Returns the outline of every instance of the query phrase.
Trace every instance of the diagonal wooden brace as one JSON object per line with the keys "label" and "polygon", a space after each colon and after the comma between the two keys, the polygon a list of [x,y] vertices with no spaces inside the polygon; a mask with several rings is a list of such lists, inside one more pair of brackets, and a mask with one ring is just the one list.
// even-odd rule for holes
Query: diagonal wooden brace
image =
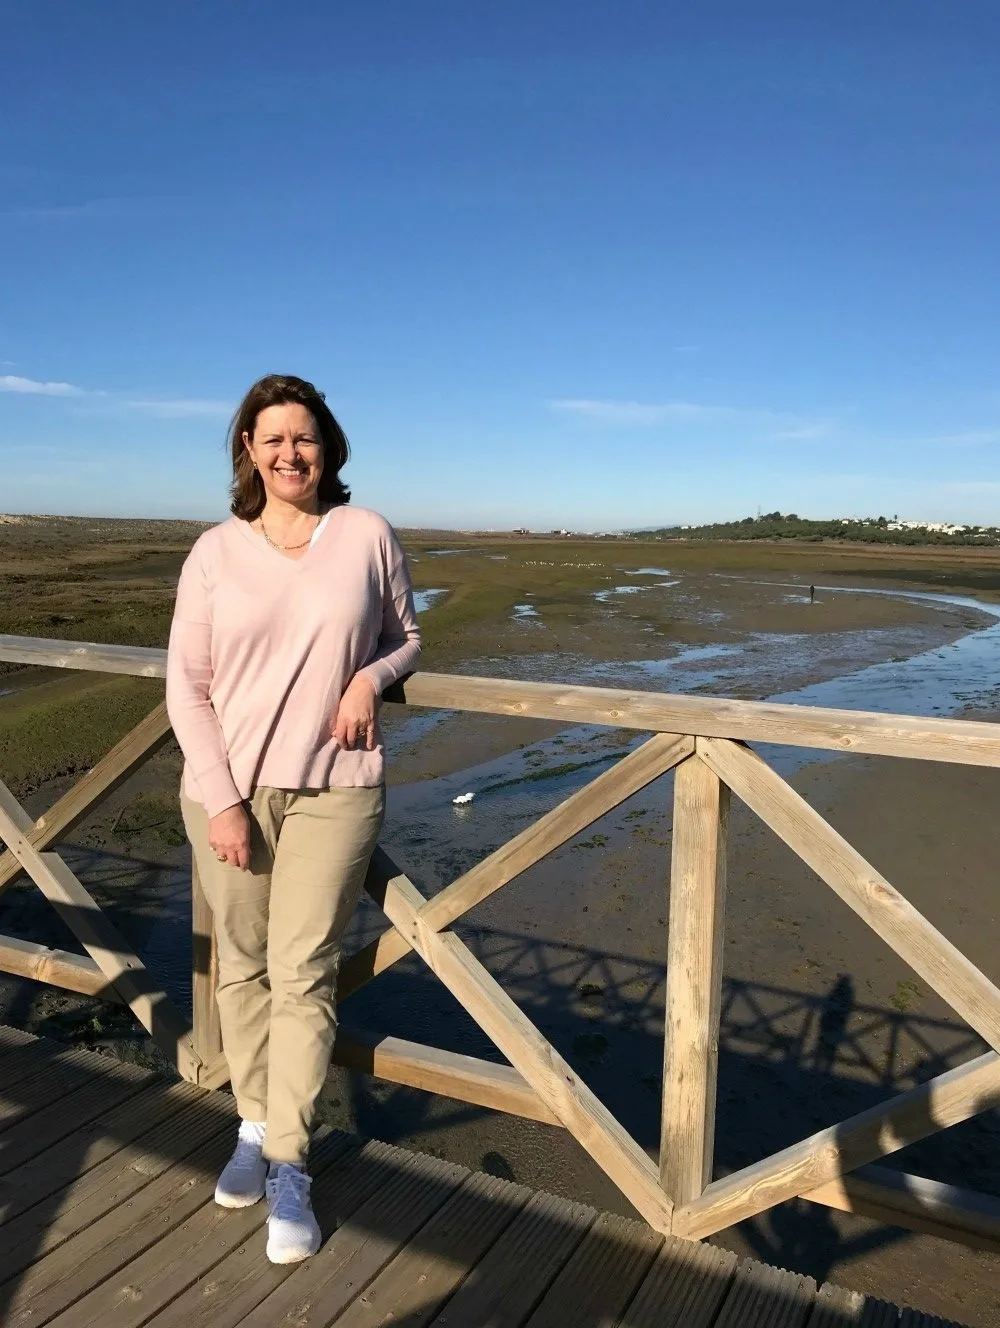
{"label": "diagonal wooden brace", "polygon": [[1000,1053],[1000,990],[974,963],[943,935],[792,788],[753,751],[728,739],[697,739],[697,755],[752,810],[931,987],[994,1049]]}
{"label": "diagonal wooden brace", "polygon": [[[578,833],[692,754],[695,741],[690,737],[664,734],[655,736],[482,861],[423,905],[421,921],[433,930],[443,930],[481,902],[574,837]],[[406,955],[412,949],[405,937],[391,930],[343,961],[338,982],[338,1000],[342,1000]]]}
{"label": "diagonal wooden brace", "polygon": [[[96,806],[114,791],[146,760],[164,745],[172,735],[165,704],[161,703],[113,748],[70,790],[36,821],[27,837],[32,846],[43,851],[74,828]],[[0,856],[0,894],[21,871],[20,861],[8,850]]]}
{"label": "diagonal wooden brace", "polygon": [[696,1201],[674,1210],[674,1234],[693,1239],[702,1238],[799,1195],[806,1197],[862,1166],[1000,1104],[1000,1058],[992,1051],[862,1113],[821,1131],[753,1165],[709,1185]]}
{"label": "diagonal wooden brace", "polygon": [[0,780],[0,835],[18,860],[112,985],[185,1079],[196,1082],[202,1060],[196,1055],[186,1021],[66,863],[55,852],[40,853],[28,840],[34,825],[6,785]]}
{"label": "diagonal wooden brace", "polygon": [[380,849],[376,851],[379,875],[384,881],[384,911],[395,926],[540,1097],[655,1230],[670,1233],[672,1205],[660,1187],[656,1165],[540,1033],[454,933],[440,933],[423,923],[421,915],[426,900]]}

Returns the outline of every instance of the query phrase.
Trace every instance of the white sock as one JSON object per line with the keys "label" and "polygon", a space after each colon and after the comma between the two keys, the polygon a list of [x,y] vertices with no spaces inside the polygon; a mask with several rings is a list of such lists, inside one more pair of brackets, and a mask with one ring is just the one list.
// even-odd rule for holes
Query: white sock
{"label": "white sock", "polygon": [[264,1141],[266,1123],[242,1119],[239,1128],[238,1135],[239,1139],[255,1143],[262,1146]]}

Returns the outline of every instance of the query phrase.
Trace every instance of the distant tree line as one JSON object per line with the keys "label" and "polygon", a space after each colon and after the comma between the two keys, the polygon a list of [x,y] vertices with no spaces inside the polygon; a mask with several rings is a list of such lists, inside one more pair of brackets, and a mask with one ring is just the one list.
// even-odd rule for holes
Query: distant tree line
{"label": "distant tree line", "polygon": [[910,524],[902,528],[897,518],[885,517],[815,520],[777,511],[757,516],[748,516],[738,520],[697,526],[678,526],[628,531],[632,537],[668,540],[791,540],[817,542],[830,540],[900,545],[1000,545],[1000,527],[967,526],[958,528],[938,529]]}

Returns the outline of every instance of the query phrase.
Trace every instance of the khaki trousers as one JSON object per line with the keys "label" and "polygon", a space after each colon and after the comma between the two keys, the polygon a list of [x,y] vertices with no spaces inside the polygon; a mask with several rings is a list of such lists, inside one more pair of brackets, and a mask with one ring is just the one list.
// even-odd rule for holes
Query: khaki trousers
{"label": "khaki trousers", "polygon": [[343,935],[354,911],[384,817],[385,788],[338,787],[327,790],[284,790],[260,787],[245,804],[251,823],[250,871],[218,861],[208,844],[208,819],[204,807],[181,794],[182,813],[203,889],[214,916],[219,962],[218,1000],[222,1037],[239,1113],[245,1119],[266,1122],[265,1157],[274,1162],[305,1163],[316,1103],[328,1071],[336,1028],[335,987]]}

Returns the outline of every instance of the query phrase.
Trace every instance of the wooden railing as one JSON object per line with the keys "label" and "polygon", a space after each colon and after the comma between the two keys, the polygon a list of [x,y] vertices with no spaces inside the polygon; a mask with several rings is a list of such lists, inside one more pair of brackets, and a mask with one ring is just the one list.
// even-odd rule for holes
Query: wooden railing
{"label": "wooden railing", "polygon": [[[748,745],[752,741],[1000,768],[1000,725],[436,674],[417,674],[385,697],[397,703],[653,731],[652,738],[428,900],[380,848],[373,859],[366,886],[393,926],[380,937],[343,961],[338,990],[342,998],[415,951],[507,1057],[505,1066],[390,1037],[338,1032],[335,1060],[399,1083],[566,1128],[656,1229],[697,1240],[795,1197],[1000,1250],[1000,1199],[870,1164],[916,1141],[1000,1104],[1000,989],[933,926]],[[726,889],[726,843],[731,792],[769,826],[992,1048],[989,1052],[733,1174],[713,1180],[715,1109]],[[451,929],[468,911],[672,768],[675,778],[666,993],[661,1145],[658,1166],[590,1090]],[[33,821],[0,782],[0,891],[23,869],[59,911],[87,951],[87,958],[0,935],[0,969],[127,1004],[184,1078],[212,1088],[228,1080],[215,1005],[215,965],[210,913],[193,875],[194,980],[193,1019],[190,1026],[52,846],[170,737],[169,722],[161,704],[43,816]],[[0,660],[163,678],[165,651],[0,636]]]}

